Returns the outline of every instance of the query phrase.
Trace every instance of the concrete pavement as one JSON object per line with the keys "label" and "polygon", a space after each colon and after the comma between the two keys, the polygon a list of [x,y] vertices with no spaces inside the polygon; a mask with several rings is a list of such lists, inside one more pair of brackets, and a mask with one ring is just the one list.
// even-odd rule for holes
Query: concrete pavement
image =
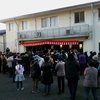
{"label": "concrete pavement", "polygon": [[[57,83],[57,77],[55,75],[53,76],[54,82],[51,86],[51,94],[45,97],[43,95],[43,87],[44,85],[39,82],[39,90],[40,92],[36,94],[32,94],[31,92],[32,84],[32,79],[27,76],[25,76],[26,80],[22,83],[24,83],[24,88],[26,88],[22,91],[16,91],[16,83],[12,83],[12,78],[9,78],[8,75],[9,74],[3,75],[0,72],[0,100],[71,100],[69,99],[70,97],[69,91],[67,85],[67,81],[65,78],[65,93],[61,95],[59,95],[57,94],[58,90]],[[84,77],[82,76],[80,76],[79,84],[78,87],[77,91],[76,100],[84,100],[84,92],[83,81]],[[99,100],[100,100],[100,89],[98,89]],[[90,92],[90,100],[93,100],[93,98]]]}

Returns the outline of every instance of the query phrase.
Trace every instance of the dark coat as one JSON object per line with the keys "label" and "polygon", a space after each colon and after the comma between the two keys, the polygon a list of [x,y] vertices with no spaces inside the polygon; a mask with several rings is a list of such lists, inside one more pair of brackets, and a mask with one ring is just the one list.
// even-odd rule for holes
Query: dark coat
{"label": "dark coat", "polygon": [[7,66],[7,61],[5,57],[3,57],[2,60],[2,64],[3,66]]}
{"label": "dark coat", "polygon": [[32,78],[35,79],[39,79],[39,78],[41,74],[41,70],[39,66],[38,61],[34,61],[30,69],[30,73],[34,72],[34,74]]}
{"label": "dark coat", "polygon": [[15,70],[16,62],[19,60],[14,58],[12,61],[12,69],[13,75],[15,72]]}
{"label": "dark coat", "polygon": [[98,68],[99,64],[100,63],[96,60],[94,60],[94,67],[97,68]]}
{"label": "dark coat", "polygon": [[51,68],[52,70],[53,66],[50,62],[45,62],[41,68],[41,69],[43,72],[41,79],[41,83],[47,85],[48,84],[52,84],[53,82],[53,78]]}
{"label": "dark coat", "polygon": [[78,63],[76,62],[78,61],[68,61],[66,64],[66,78],[69,80],[74,80],[72,81],[76,80],[79,80],[79,75],[80,67]]}

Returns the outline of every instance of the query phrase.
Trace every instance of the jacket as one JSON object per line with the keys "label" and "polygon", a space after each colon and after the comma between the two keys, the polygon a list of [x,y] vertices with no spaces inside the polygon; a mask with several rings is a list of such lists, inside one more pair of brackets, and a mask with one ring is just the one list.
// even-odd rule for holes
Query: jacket
{"label": "jacket", "polygon": [[8,57],[7,61],[9,69],[11,67],[12,67],[13,56],[9,56],[11,57]]}
{"label": "jacket", "polygon": [[73,80],[79,80],[79,75],[80,67],[76,60],[72,61],[68,61],[66,64],[66,79],[71,80],[75,81]]}
{"label": "jacket", "polygon": [[34,74],[32,78],[35,79],[39,79],[40,75],[41,75],[41,71],[39,66],[38,61],[34,61],[32,65],[31,64],[30,73],[34,72]]}
{"label": "jacket", "polygon": [[53,78],[51,68],[52,70],[53,66],[50,62],[45,62],[41,68],[41,69],[43,72],[41,79],[41,83],[44,84],[52,84],[53,82]]}
{"label": "jacket", "polygon": [[56,64],[55,69],[57,72],[57,76],[62,77],[60,76],[65,76],[65,62],[61,61],[60,61]]}

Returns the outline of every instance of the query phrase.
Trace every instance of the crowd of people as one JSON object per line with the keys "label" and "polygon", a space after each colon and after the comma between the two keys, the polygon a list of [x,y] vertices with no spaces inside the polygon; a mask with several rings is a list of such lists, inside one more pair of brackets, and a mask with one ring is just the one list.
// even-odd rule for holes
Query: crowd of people
{"label": "crowd of people", "polygon": [[12,82],[15,83],[16,81],[17,91],[23,90],[24,88],[23,84],[23,80],[25,80],[25,76],[23,75],[27,75],[32,78],[32,82],[33,84],[32,89],[32,93],[37,93],[39,92],[38,83],[40,79],[42,85],[43,83],[44,85],[44,91],[43,96],[51,95],[50,94],[51,88],[51,84],[53,84],[53,72],[57,77],[58,89],[58,93],[59,95],[65,92],[65,78],[67,79],[69,90],[71,98],[69,99],[74,100],[75,100],[76,92],[77,92],[78,82],[80,78],[80,75],[84,75],[85,76],[83,84],[85,92],[85,100],[89,100],[89,91],[92,90],[94,100],[98,100],[97,92],[97,88],[99,85],[99,73],[98,68],[100,61],[100,53],[97,54],[96,52],[90,51],[90,55],[87,54],[87,52],[83,52],[83,51],[78,52],[76,49],[72,49],[67,52],[64,50],[50,50],[49,48],[47,52],[41,51],[32,52],[18,53],[13,53],[9,51],[7,53],[3,53],[0,57],[0,73],[3,73],[4,76],[7,72],[8,73],[10,78],[12,78]]}

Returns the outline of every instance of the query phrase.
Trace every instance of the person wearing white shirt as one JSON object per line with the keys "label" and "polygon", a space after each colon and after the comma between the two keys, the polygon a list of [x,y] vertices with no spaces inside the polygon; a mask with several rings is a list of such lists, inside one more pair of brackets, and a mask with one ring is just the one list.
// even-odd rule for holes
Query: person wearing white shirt
{"label": "person wearing white shirt", "polygon": [[[44,62],[44,58],[40,57],[38,61],[39,61],[39,66],[41,69],[41,67],[45,61]],[[43,72],[44,71],[41,71],[41,77]]]}
{"label": "person wearing white shirt", "polygon": [[[24,68],[21,64],[19,60],[18,62],[17,60],[15,68],[15,72],[16,76],[15,77],[15,81],[17,84],[17,91],[22,90],[24,89],[23,84],[23,80],[24,82],[25,78],[23,74],[24,70]],[[19,85],[20,85],[20,86],[19,87]]]}
{"label": "person wearing white shirt", "polygon": [[8,64],[10,78],[12,77],[12,64],[13,58],[12,53],[10,53],[8,58],[7,59],[7,66]]}

